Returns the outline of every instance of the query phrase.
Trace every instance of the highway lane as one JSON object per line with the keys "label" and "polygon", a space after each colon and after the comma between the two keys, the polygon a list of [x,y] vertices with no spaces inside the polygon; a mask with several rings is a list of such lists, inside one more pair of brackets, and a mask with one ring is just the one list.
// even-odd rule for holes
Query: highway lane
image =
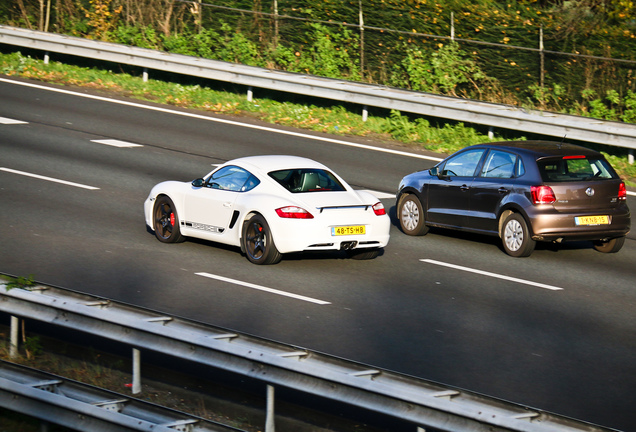
{"label": "highway lane", "polygon": [[[431,161],[232,125],[7,84],[0,82],[0,117],[19,119],[27,124],[0,124],[0,166],[98,188],[92,190],[0,170],[0,272],[18,275],[33,274],[40,281],[105,296],[450,384],[624,430],[634,430],[633,391],[636,386],[636,331],[633,263],[636,251],[633,233],[619,255],[596,254],[586,243],[555,247],[541,245],[529,259],[512,259],[503,254],[496,240],[435,230],[423,238],[407,237],[393,226],[391,241],[383,256],[365,263],[330,254],[294,255],[271,267],[252,266],[237,250],[194,241],[173,245],[160,244],[145,229],[141,205],[152,185],[165,179],[190,180],[211,170],[210,164],[249,154],[284,153],[304,155],[323,161],[358,187],[392,193],[403,174],[432,165]],[[321,304],[199,275],[206,273],[327,302]],[[515,282],[420,260],[433,260],[523,280]],[[107,137],[143,145],[120,149],[91,141]],[[561,290],[548,289],[522,281],[548,285]],[[393,199],[385,199],[387,209],[394,205]]]}

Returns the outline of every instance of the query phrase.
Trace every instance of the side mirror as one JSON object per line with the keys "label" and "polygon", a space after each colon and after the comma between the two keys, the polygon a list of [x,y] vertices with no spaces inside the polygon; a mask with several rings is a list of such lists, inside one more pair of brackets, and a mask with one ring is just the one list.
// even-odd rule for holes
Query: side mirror
{"label": "side mirror", "polygon": [[438,176],[439,174],[439,170],[437,166],[435,167],[434,167],[429,170],[429,174],[433,176]]}
{"label": "side mirror", "polygon": [[204,179],[202,178],[200,178],[193,180],[192,183],[191,183],[193,187],[198,188],[203,187],[205,183]]}

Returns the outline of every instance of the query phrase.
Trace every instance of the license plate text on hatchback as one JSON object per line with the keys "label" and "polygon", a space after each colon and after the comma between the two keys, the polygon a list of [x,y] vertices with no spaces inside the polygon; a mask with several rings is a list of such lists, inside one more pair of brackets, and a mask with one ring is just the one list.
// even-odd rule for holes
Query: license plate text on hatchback
{"label": "license plate text on hatchback", "polygon": [[362,235],[366,234],[366,230],[364,225],[358,225],[356,226],[346,226],[332,227],[332,236],[355,235]]}
{"label": "license plate text on hatchback", "polygon": [[609,216],[605,215],[600,215],[596,216],[575,217],[575,221],[576,225],[600,225],[609,224]]}

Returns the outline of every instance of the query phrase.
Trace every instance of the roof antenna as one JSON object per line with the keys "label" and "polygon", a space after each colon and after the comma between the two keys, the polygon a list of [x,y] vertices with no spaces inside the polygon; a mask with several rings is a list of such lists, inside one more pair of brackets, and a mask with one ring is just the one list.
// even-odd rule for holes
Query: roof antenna
{"label": "roof antenna", "polygon": [[561,147],[564,143],[565,140],[567,136],[567,134],[565,134],[562,139],[560,143],[559,143],[557,147],[560,149],[561,149]]}

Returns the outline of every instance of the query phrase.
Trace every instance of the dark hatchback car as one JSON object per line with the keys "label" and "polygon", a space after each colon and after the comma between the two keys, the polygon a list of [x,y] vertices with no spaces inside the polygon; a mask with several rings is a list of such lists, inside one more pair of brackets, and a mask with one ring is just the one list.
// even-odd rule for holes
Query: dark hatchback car
{"label": "dark hatchback car", "polygon": [[577,145],[542,141],[518,141],[475,145],[458,151],[429,170],[414,173],[402,178],[397,195],[397,214],[402,231],[410,235],[425,235],[431,226],[456,229],[501,237],[505,252],[514,257],[527,257],[533,252],[536,242],[592,241],[596,250],[607,253],[619,252],[630,229],[630,212],[626,202],[627,191],[624,184],[611,166],[600,153]]}

